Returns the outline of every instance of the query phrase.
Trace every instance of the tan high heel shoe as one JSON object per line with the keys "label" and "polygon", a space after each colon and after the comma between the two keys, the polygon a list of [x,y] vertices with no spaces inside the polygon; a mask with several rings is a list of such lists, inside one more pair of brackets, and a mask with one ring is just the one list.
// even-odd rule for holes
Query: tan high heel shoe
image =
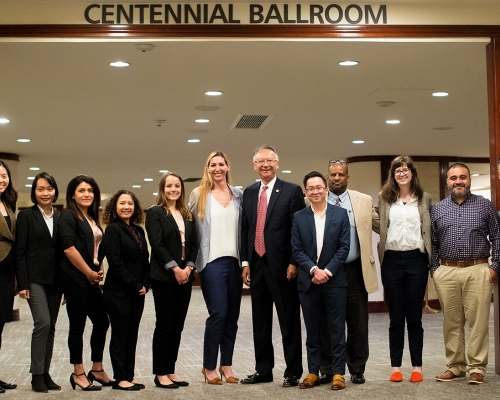
{"label": "tan high heel shoe", "polygon": [[212,385],[222,385],[222,380],[217,376],[216,378],[210,379],[207,378],[205,368],[202,368],[202,374],[203,374],[205,378],[205,382]]}
{"label": "tan high heel shoe", "polygon": [[230,383],[235,384],[239,383],[239,378],[237,378],[233,376],[225,376],[221,365],[219,368],[220,375],[221,373],[221,378],[224,377],[226,381],[226,383]]}

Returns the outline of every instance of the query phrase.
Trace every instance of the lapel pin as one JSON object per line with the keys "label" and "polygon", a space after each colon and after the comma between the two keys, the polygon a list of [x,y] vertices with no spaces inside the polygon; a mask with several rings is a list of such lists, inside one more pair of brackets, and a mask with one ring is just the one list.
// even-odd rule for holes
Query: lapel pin
{"label": "lapel pin", "polygon": [[276,192],[279,192],[279,189],[276,189]]}

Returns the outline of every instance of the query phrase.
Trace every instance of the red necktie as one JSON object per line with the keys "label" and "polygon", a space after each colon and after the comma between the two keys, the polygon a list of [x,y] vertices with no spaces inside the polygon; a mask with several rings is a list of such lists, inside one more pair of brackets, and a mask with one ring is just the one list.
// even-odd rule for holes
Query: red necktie
{"label": "red necktie", "polygon": [[256,229],[256,233],[254,245],[256,253],[261,257],[266,253],[264,238],[264,229],[267,211],[267,198],[266,191],[269,186],[263,186],[260,196],[257,217]]}

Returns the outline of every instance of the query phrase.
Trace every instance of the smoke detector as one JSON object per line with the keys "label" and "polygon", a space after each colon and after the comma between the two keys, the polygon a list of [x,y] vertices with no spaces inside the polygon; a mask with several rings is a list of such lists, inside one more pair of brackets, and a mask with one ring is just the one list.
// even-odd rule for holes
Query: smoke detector
{"label": "smoke detector", "polygon": [[144,52],[152,51],[154,49],[154,45],[146,43],[140,43],[134,45],[134,48],[139,51]]}

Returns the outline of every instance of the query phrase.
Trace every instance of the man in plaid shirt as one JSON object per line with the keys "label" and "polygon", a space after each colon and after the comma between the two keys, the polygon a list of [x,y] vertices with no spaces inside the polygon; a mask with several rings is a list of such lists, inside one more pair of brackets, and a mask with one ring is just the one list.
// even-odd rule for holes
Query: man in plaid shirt
{"label": "man in plaid shirt", "polygon": [[[447,175],[447,185],[451,195],[438,203],[431,209],[432,239],[432,259],[430,271],[435,283],[438,296],[444,316],[443,329],[447,363],[447,371],[436,376],[436,380],[446,382],[466,378],[466,372],[470,373],[468,384],[479,384],[483,383],[488,357],[489,336],[488,331],[492,284],[500,271],[500,222],[499,217],[491,202],[484,198],[470,193],[471,180],[469,168],[465,164],[457,163],[450,166]],[[464,327],[466,321],[469,327],[469,345],[466,360],[465,353],[465,336]],[[488,264],[491,249],[492,263]]]}

